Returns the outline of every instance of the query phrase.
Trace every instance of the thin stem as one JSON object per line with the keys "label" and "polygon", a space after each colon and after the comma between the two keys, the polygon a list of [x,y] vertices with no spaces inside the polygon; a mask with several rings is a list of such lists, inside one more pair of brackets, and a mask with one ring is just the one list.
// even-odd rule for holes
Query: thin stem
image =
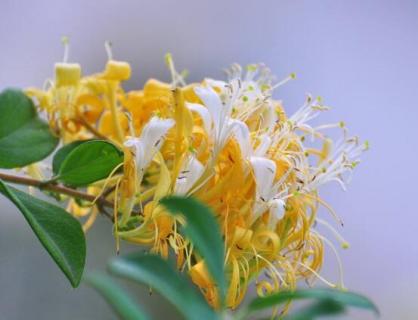
{"label": "thin stem", "polygon": [[[48,181],[46,182],[31,178],[12,175],[0,172],[0,180],[12,183],[21,185],[25,185],[35,187],[41,190],[46,190],[70,196],[71,197],[93,202],[97,198],[93,195],[70,188],[60,185],[55,184],[53,181]],[[96,203],[99,209],[107,207],[113,208],[113,203],[108,201],[103,197],[101,197],[96,200]],[[105,210],[99,210],[111,219],[113,220]]]}
{"label": "thin stem", "polygon": [[84,117],[80,116],[79,118],[79,122],[91,133],[97,137],[102,139],[105,140],[109,140],[107,139],[109,138],[102,134],[96,129],[91,125],[88,123]]}

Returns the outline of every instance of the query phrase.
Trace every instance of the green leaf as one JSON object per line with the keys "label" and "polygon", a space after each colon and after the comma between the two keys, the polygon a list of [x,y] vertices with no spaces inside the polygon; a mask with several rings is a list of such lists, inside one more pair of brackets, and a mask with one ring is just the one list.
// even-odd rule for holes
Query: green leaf
{"label": "green leaf", "polygon": [[376,314],[380,314],[374,303],[366,297],[355,293],[333,289],[325,288],[317,288],[315,289],[310,289],[291,291],[285,291],[263,297],[258,297],[251,301],[247,308],[248,313],[250,313],[279,305],[287,302],[291,300],[311,299],[320,300],[331,300],[335,302],[340,303],[345,306],[355,307],[374,311]]}
{"label": "green leaf", "polygon": [[94,140],[83,143],[76,147],[70,152],[62,163],[57,177],[56,178],[68,185],[75,186],[84,186],[94,182],[108,177],[112,170],[123,161],[123,153],[114,145],[108,142],[100,140]]}
{"label": "green leaf", "polygon": [[283,319],[288,320],[313,320],[319,317],[343,314],[346,310],[344,306],[340,303],[333,300],[321,300],[288,315]]}
{"label": "green leaf", "polygon": [[149,254],[137,253],[128,256],[114,259],[109,263],[109,268],[112,273],[130,280],[140,283],[148,285],[158,292],[174,305],[185,318],[190,320],[201,319],[209,320],[214,319],[220,319],[217,315],[206,302],[200,292],[188,282],[186,278],[178,273],[167,261],[158,256]]}
{"label": "green leaf", "polygon": [[58,175],[60,169],[63,162],[68,155],[73,150],[78,146],[83,143],[88,141],[90,140],[77,140],[65,145],[58,150],[54,155],[52,163],[52,169],[54,176]]}
{"label": "green leaf", "polygon": [[53,259],[69,280],[73,287],[77,287],[79,285],[85,264],[86,248],[84,233],[79,222],[63,209],[59,207],[38,199],[5,184],[0,179],[0,192],[16,205],[16,206],[22,213],[37,237]]}
{"label": "green leaf", "polygon": [[88,284],[94,288],[101,294],[116,313],[121,319],[132,320],[146,320],[150,319],[140,308],[132,298],[118,285],[109,277],[103,274],[96,273],[87,276],[85,280]]}
{"label": "green leaf", "polygon": [[180,215],[184,218],[186,223],[183,229],[184,234],[193,244],[198,253],[204,258],[207,267],[213,279],[218,286],[221,299],[224,302],[226,291],[226,283],[224,273],[224,244],[219,227],[213,212],[206,206],[200,202],[192,198],[188,198],[172,196],[161,199],[160,203],[165,207],[174,215]]}
{"label": "green leaf", "polygon": [[48,156],[54,150],[58,143],[58,138],[51,134],[48,124],[39,118],[32,100],[19,90],[13,89],[5,89],[0,95],[0,168],[13,168],[22,167],[41,160]]}

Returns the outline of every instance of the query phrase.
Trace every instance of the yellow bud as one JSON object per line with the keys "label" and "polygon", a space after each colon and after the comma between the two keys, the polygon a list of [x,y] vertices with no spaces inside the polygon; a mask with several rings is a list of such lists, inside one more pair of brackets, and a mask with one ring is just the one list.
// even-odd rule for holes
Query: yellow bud
{"label": "yellow bud", "polygon": [[210,276],[208,272],[205,264],[203,260],[202,260],[196,264],[190,269],[189,273],[193,282],[197,285],[202,288],[205,288],[214,286],[213,281]]}
{"label": "yellow bud", "polygon": [[131,68],[129,64],[129,63],[121,61],[109,60],[106,65],[106,67],[103,76],[108,80],[122,81],[127,80],[130,78],[131,74]]}
{"label": "yellow bud", "polygon": [[144,96],[147,97],[159,98],[163,98],[163,97],[171,99],[173,94],[171,88],[170,84],[162,82],[158,80],[154,79],[149,79],[146,83],[144,87]]}
{"label": "yellow bud", "polygon": [[76,85],[79,81],[81,77],[81,68],[79,64],[75,63],[56,63],[55,66],[55,82],[57,87],[66,86],[72,86]]}

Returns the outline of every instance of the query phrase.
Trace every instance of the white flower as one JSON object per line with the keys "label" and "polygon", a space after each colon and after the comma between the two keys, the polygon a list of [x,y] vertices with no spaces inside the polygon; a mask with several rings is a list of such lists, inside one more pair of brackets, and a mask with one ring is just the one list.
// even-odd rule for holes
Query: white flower
{"label": "white flower", "polygon": [[129,148],[134,152],[135,156],[135,160],[136,166],[140,180],[142,179],[143,174],[145,170],[149,165],[156,153],[161,147],[163,143],[164,137],[169,129],[176,123],[173,119],[162,119],[157,117],[153,117],[145,126],[142,131],[140,137],[129,137],[124,143],[125,146]]}
{"label": "white flower", "polygon": [[284,200],[287,194],[287,189],[284,185],[284,182],[287,177],[286,173],[281,179],[275,183],[274,179],[276,175],[276,163],[268,158],[252,156],[250,160],[253,169],[256,186],[256,199],[253,210],[254,214],[253,221],[259,218],[261,214],[268,210],[270,213],[270,224],[273,225],[284,216],[286,204]]}
{"label": "white flower", "polygon": [[232,107],[235,100],[235,94],[233,89],[231,89],[231,94],[226,100],[226,102],[222,102],[220,96],[216,93],[212,87],[196,87],[195,92],[203,102],[205,106],[194,103],[187,103],[187,107],[192,111],[198,113],[202,120],[205,129],[209,136],[211,136],[214,142],[214,152],[215,156],[220,152],[230,137],[234,136],[240,146],[244,156],[248,156],[251,150],[249,129],[245,123],[239,120],[231,118]]}
{"label": "white flower", "polygon": [[176,180],[174,191],[176,194],[183,195],[187,194],[191,189],[204,172],[204,166],[193,156],[189,156],[184,162],[181,170],[179,175]]}

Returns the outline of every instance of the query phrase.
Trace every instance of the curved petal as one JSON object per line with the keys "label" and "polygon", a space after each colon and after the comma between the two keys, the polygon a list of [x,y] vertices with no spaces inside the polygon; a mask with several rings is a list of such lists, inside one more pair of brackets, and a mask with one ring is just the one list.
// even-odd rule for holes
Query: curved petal
{"label": "curved petal", "polygon": [[176,181],[175,188],[175,194],[183,195],[190,191],[190,190],[196,182],[201,176],[204,170],[204,166],[193,156],[186,161],[181,172]]}
{"label": "curved petal", "polygon": [[222,120],[222,106],[223,108],[222,102],[218,94],[210,87],[197,87],[194,89],[196,94],[202,101],[207,108],[212,117],[216,132],[216,134],[219,134]]}
{"label": "curved petal", "polygon": [[275,199],[270,202],[270,218],[273,223],[274,223],[283,218],[285,211],[285,204],[284,200],[280,199]]}
{"label": "curved petal", "polygon": [[269,201],[269,197],[271,189],[273,185],[274,178],[276,174],[276,166],[275,162],[269,159],[261,157],[251,157],[250,160],[253,170],[256,184],[257,196],[257,200],[265,201]]}
{"label": "curved petal", "polygon": [[207,134],[211,133],[212,124],[212,120],[211,115],[208,110],[207,108],[200,104],[194,103],[187,103],[186,101],[186,107],[193,112],[195,112],[199,115],[203,122],[204,127]]}
{"label": "curved petal", "polygon": [[268,150],[270,146],[272,141],[270,137],[266,134],[265,134],[261,136],[259,144],[254,152],[254,155],[260,157],[264,156]]}
{"label": "curved petal", "polygon": [[140,139],[143,145],[144,151],[145,150],[143,167],[145,168],[149,163],[152,159],[156,151],[160,149],[163,141],[163,138],[167,132],[176,122],[172,119],[162,119],[157,117],[153,117],[147,124],[144,128],[141,134]]}
{"label": "curved petal", "polygon": [[239,120],[233,119],[229,119],[228,124],[228,131],[230,131],[237,141],[240,146],[241,151],[244,158],[246,159],[250,156],[252,152],[252,148],[250,142],[250,133],[247,125],[243,122]]}
{"label": "curved petal", "polygon": [[204,81],[207,85],[213,88],[217,88],[221,90],[222,91],[224,90],[227,84],[225,81],[217,80],[209,78],[205,78]]}
{"label": "curved petal", "polygon": [[124,146],[130,149],[134,152],[135,157],[135,161],[138,172],[142,172],[143,170],[144,162],[144,158],[143,141],[139,138],[133,137],[131,137],[124,141]]}

